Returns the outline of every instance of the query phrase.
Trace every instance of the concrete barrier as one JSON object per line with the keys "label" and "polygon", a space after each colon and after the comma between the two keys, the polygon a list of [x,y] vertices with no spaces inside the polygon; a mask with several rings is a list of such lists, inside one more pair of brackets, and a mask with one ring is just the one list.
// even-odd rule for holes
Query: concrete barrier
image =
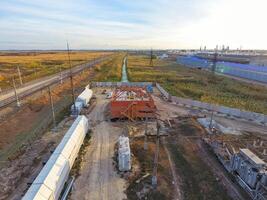
{"label": "concrete barrier", "polygon": [[149,85],[153,85],[153,83],[151,82],[92,82],[91,85],[91,87],[119,87],[123,86],[132,87],[145,87]]}
{"label": "concrete barrier", "polygon": [[171,98],[172,100],[172,96],[166,91],[164,91],[166,90],[159,85],[161,84],[156,83],[156,86],[157,88],[164,97],[166,100],[171,101],[172,101]]}
{"label": "concrete barrier", "polygon": [[244,119],[250,121],[254,121],[254,122],[262,124],[267,125],[267,115],[262,114],[253,112],[244,111],[239,109],[226,107],[224,106],[220,106],[203,102],[193,100],[189,99],[172,96],[162,87],[157,83],[156,84],[157,88],[165,98],[172,101],[173,103],[181,105],[186,105],[192,107],[196,107],[204,109],[211,111],[213,111],[231,116],[238,118]]}

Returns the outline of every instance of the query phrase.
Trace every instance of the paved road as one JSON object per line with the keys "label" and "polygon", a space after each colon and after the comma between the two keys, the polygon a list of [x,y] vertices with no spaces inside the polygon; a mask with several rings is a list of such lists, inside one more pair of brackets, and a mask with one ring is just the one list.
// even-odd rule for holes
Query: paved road
{"label": "paved road", "polygon": [[[20,99],[31,94],[50,85],[61,81],[61,77],[60,73],[57,73],[57,74],[43,78],[38,79],[28,83],[17,89],[17,93]],[[14,90],[11,90],[0,96],[0,108],[1,108],[17,100],[15,98]],[[72,68],[72,73],[75,74],[83,70],[83,69],[91,67],[103,61],[109,57],[110,56],[106,56],[97,59],[94,61],[89,62]],[[66,79],[70,76],[70,72],[69,70],[65,70],[63,71],[62,72],[62,79]]]}

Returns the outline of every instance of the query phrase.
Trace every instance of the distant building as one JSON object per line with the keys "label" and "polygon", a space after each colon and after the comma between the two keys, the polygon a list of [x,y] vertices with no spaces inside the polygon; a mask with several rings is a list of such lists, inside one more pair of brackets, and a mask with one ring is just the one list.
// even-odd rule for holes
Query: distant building
{"label": "distant building", "polygon": [[163,54],[157,57],[160,59],[168,58],[169,57],[168,54],[164,54],[166,53]]}

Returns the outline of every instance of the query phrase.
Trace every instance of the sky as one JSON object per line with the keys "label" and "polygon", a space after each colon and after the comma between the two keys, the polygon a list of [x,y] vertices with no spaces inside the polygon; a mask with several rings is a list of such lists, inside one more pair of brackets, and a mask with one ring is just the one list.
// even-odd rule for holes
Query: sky
{"label": "sky", "polygon": [[0,0],[0,49],[3,50],[15,49],[19,50],[42,49],[66,49],[66,41],[69,41],[71,49],[187,49],[198,48],[206,46],[213,49],[217,45],[222,45],[229,46],[233,49],[239,48],[246,49],[267,49],[267,26],[266,22],[267,18],[267,0]]}

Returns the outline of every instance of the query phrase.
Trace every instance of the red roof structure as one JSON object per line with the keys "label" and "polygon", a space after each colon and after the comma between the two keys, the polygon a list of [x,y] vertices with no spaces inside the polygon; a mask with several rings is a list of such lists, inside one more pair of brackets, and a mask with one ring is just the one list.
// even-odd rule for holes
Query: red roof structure
{"label": "red roof structure", "polygon": [[156,107],[153,99],[146,89],[142,87],[118,87],[113,94],[111,101],[110,106],[111,119],[124,119],[126,118],[132,121],[137,120],[135,119],[155,118]]}

